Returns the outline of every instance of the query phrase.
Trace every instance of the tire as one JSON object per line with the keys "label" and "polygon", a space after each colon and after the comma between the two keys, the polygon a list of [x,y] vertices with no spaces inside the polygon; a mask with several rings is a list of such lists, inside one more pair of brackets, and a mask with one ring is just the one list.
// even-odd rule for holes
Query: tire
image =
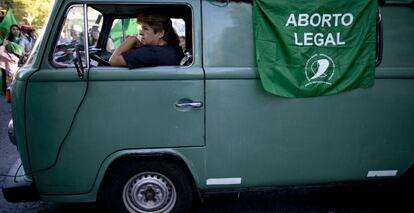
{"label": "tire", "polygon": [[193,197],[193,192],[191,183],[185,171],[180,167],[175,164],[168,161],[154,160],[134,160],[130,161],[126,161],[121,164],[117,164],[117,167],[112,170],[109,177],[105,183],[104,188],[104,201],[108,209],[112,212],[137,212],[148,213],[187,212],[191,205]]}
{"label": "tire", "polygon": [[405,175],[402,180],[402,185],[403,189],[404,197],[406,200],[407,204],[412,203],[412,199],[414,196],[414,167],[411,167],[407,173]]}

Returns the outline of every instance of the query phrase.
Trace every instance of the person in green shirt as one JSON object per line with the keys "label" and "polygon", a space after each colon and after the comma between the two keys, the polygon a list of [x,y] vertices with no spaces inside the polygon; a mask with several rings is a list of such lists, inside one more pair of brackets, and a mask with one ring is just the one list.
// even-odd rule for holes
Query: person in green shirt
{"label": "person in green shirt", "polygon": [[[10,25],[10,31],[6,39],[5,39],[0,47],[0,67],[2,74],[6,80],[7,87],[10,86],[15,74],[18,69],[18,63],[20,58],[24,52],[23,48],[20,44],[23,38],[19,25]],[[4,91],[4,83],[2,86],[3,93]]]}

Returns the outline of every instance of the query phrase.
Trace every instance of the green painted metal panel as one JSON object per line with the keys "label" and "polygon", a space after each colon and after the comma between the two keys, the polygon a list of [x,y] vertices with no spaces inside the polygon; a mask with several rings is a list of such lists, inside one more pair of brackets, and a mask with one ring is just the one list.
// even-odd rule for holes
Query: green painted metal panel
{"label": "green painted metal panel", "polygon": [[[95,67],[90,69],[83,79],[79,79],[75,68],[54,68],[49,60],[44,60],[40,71],[31,75],[28,83],[27,104],[27,126],[28,146],[37,189],[41,195],[78,194],[90,192],[103,161],[114,152],[119,150],[173,147],[204,147],[204,108],[181,110],[174,105],[183,99],[204,102],[204,73],[201,67],[201,42],[193,46],[195,52],[194,63],[189,67],[156,67],[131,70],[127,68],[113,67]],[[200,27],[200,11],[196,9],[193,13],[193,22],[196,30]],[[193,33],[193,41],[198,41],[201,35],[200,30]],[[190,2],[193,8],[199,8],[199,2]],[[52,53],[51,48],[44,52],[46,56]],[[52,29],[57,33],[60,29],[59,25]],[[204,168],[204,164],[197,163],[197,168]],[[63,17],[64,10],[58,12]],[[194,173],[202,174],[202,170]]]}
{"label": "green painted metal panel", "polygon": [[[63,100],[58,94],[47,94],[48,98],[54,106],[50,107],[47,116],[39,110],[31,113],[40,116],[45,120],[51,121],[50,126],[46,124],[36,130],[39,135],[46,131],[66,133],[71,117],[75,119],[67,138],[63,141],[61,135],[50,134],[43,138],[29,137],[34,140],[30,143],[31,153],[33,157],[33,165],[49,166],[53,161],[54,167],[46,171],[35,174],[39,191],[43,194],[61,193],[66,194],[84,193],[92,184],[103,160],[113,152],[117,150],[128,149],[142,149],[149,148],[204,146],[204,114],[203,109],[192,110],[187,112],[178,111],[175,107],[175,103],[182,98],[189,98],[195,100],[203,100],[203,81],[194,80],[189,81],[91,81],[84,102],[76,115],[71,114],[76,107],[68,104],[78,102],[67,97]],[[37,101],[49,101],[32,94]],[[64,88],[65,84],[60,82],[59,87]],[[39,91],[34,88],[28,88],[33,91]],[[49,85],[45,82],[40,85]],[[58,161],[54,162],[56,156]],[[70,96],[68,93],[63,96]],[[61,150],[57,149],[61,146]]]}
{"label": "green painted metal panel", "polygon": [[[29,80],[27,88],[26,115],[27,113],[26,121],[27,141],[31,162],[31,166],[34,171],[42,170],[51,166],[55,163],[60,145],[65,138],[70,128],[77,109],[81,101],[86,88],[86,83],[78,78],[75,69],[69,70],[59,70],[61,75],[59,81],[54,81],[32,82]],[[48,72],[53,76],[53,70],[42,70],[42,72]],[[34,79],[36,75],[41,72],[38,72],[33,75]]]}
{"label": "green painted metal panel", "polygon": [[203,15],[203,65],[206,67],[255,67],[256,65],[254,54],[252,19],[251,3],[239,3],[231,2],[225,7],[226,3],[220,3],[216,1],[202,1]]}
{"label": "green painted metal panel", "polygon": [[[206,82],[206,178],[242,178],[241,185],[205,186],[210,189],[219,188],[309,184],[343,181],[357,181],[367,179],[367,172],[373,170],[398,170],[397,175],[401,175],[413,164],[414,138],[412,121],[414,117],[412,110],[414,106],[414,67],[410,58],[414,52],[414,42],[407,40],[414,37],[413,28],[408,23],[410,19],[402,21],[403,17],[413,17],[414,13],[410,8],[398,7],[384,7],[384,64],[376,70],[376,85],[371,89],[362,89],[334,96],[299,99],[289,99],[272,96],[264,91],[259,81],[257,71],[249,56],[243,58],[242,53],[252,51],[244,46],[252,40],[252,35],[238,30],[251,27],[251,14],[235,15],[231,12],[251,5],[243,3],[231,3],[226,7],[220,7],[203,1],[204,24],[209,27],[214,25],[217,37],[204,32],[204,42]],[[228,19],[223,23],[244,23],[246,26],[230,30],[230,26],[218,24],[211,14],[220,14]],[[240,44],[232,47],[230,51],[217,44],[228,38],[235,38]],[[221,52],[220,56],[225,56],[230,60],[225,60],[211,53]],[[248,39],[239,40],[241,33],[243,38],[248,34]],[[401,35],[403,39],[399,40],[397,35]],[[389,57],[392,53],[398,56]],[[401,49],[402,44],[408,46]],[[238,60],[243,66],[239,67]]]}
{"label": "green painted metal panel", "polygon": [[264,93],[259,80],[206,80],[206,141],[207,166],[206,174],[208,178],[242,177],[242,187],[319,183],[341,181],[364,180],[369,170],[397,170],[403,172],[414,162],[414,145],[410,142],[414,140],[412,121],[414,117],[412,110],[414,106],[414,85],[411,79],[391,80],[377,80],[375,88],[368,90],[361,90],[323,98],[299,99],[290,99],[280,98]]}
{"label": "green painted metal panel", "polygon": [[25,102],[26,82],[19,80],[15,80],[12,86],[12,96],[11,109],[13,122],[15,133],[16,141],[16,145],[19,152],[22,163],[27,173],[31,171],[31,168],[29,160],[28,152],[26,144],[27,143],[26,139],[25,118],[25,110],[24,112]]}
{"label": "green painted metal panel", "polygon": [[413,53],[414,51],[414,44],[413,40],[414,34],[414,29],[413,25],[414,15],[413,8],[406,6],[385,6],[382,11],[383,16],[384,36],[383,45],[384,43],[384,47],[383,61],[381,67],[410,67],[414,67]]}

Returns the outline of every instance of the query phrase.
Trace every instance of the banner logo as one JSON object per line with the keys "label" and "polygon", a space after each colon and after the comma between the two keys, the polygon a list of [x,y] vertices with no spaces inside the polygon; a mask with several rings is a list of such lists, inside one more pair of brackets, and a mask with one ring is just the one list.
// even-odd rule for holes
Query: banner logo
{"label": "banner logo", "polygon": [[305,74],[308,81],[308,82],[305,86],[305,87],[309,86],[313,84],[322,84],[333,85],[330,81],[334,75],[335,73],[335,64],[332,59],[328,56],[324,54],[316,54],[310,58],[307,62],[305,68]]}

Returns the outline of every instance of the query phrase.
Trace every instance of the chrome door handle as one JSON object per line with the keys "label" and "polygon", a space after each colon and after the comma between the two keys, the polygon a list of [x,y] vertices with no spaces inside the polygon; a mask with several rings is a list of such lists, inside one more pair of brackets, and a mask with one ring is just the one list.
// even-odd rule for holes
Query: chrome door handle
{"label": "chrome door handle", "polygon": [[188,107],[195,108],[199,108],[203,107],[203,102],[199,101],[195,101],[193,102],[181,103],[177,103],[174,105],[178,108],[190,108]]}

